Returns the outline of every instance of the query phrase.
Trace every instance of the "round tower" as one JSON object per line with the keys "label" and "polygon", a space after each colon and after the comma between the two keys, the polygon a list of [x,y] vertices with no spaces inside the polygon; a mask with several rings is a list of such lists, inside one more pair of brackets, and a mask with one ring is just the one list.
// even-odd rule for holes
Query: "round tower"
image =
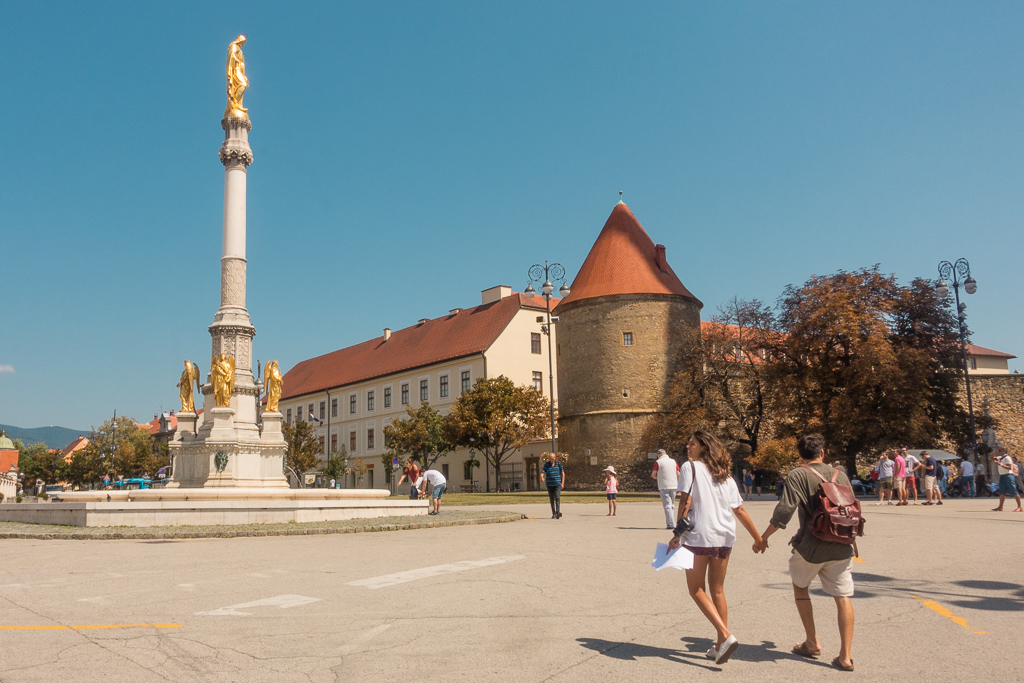
{"label": "round tower", "polygon": [[624,486],[631,488],[646,487],[647,481],[636,482],[629,472],[649,471],[639,443],[650,422],[664,408],[669,382],[677,371],[685,340],[692,334],[699,334],[702,303],[687,290],[666,261],[665,247],[654,243],[624,202],[617,203],[572,284],[570,294],[559,302],[557,366],[559,393],[559,448],[570,455],[569,487],[598,484],[604,467],[614,465]]}

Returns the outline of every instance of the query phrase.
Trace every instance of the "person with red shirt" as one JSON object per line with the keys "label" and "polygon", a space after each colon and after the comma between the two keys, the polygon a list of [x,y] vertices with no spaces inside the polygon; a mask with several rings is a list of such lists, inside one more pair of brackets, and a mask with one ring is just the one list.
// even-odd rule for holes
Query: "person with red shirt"
{"label": "person with red shirt", "polygon": [[397,483],[396,487],[401,485],[403,481],[408,480],[411,486],[409,498],[414,500],[418,499],[419,493],[416,484],[420,476],[420,470],[411,457],[406,462],[402,476]]}

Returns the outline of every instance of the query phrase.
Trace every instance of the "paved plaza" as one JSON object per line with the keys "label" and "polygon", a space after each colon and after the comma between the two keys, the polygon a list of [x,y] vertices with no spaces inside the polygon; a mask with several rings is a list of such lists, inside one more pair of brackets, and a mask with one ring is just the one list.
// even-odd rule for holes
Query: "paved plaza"
{"label": "paved plaza", "polygon": [[[1024,633],[1024,514],[990,512],[993,500],[950,501],[941,508],[866,506],[867,534],[860,545],[864,561],[857,564],[855,674],[843,674],[827,666],[838,650],[834,603],[818,591],[814,603],[824,650],[820,661],[802,660],[788,651],[802,637],[786,571],[788,533],[780,533],[766,556],[754,556],[742,537],[729,567],[730,626],[742,644],[731,661],[719,668],[703,657],[714,632],[687,596],[682,572],[649,568],[655,542],[669,539],[657,503],[623,504],[613,519],[602,504],[569,504],[556,522],[542,505],[508,506],[535,517],[513,523],[345,535],[175,540],[0,540],[0,681],[602,681],[650,681],[676,679],[791,681],[802,677],[829,680],[1023,680],[1020,644]],[[758,526],[763,529],[775,502],[766,497],[746,504]]]}

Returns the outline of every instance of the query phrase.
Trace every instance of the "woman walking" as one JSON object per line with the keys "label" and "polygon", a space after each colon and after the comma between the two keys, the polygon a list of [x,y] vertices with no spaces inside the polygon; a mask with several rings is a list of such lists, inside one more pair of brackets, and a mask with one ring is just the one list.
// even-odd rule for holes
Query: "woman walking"
{"label": "woman walking", "polygon": [[[694,567],[685,571],[689,594],[717,632],[716,645],[707,651],[707,656],[720,664],[728,661],[738,645],[737,638],[728,630],[728,610],[724,589],[729,556],[736,539],[736,518],[740,521],[757,544],[763,540],[745,509],[735,480],[731,475],[731,457],[719,439],[706,431],[698,430],[691,437],[687,445],[688,463],[681,468],[678,490],[681,494],[677,526],[668,547],[673,550],[681,545],[694,553]],[[692,527],[687,531],[687,518]]]}

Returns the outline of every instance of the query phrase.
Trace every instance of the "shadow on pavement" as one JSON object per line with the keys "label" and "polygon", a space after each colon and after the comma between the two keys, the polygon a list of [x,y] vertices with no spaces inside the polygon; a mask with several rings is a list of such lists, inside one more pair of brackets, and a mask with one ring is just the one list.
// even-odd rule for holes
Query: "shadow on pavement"
{"label": "shadow on pavement", "polygon": [[[812,659],[804,658],[791,653],[778,650],[776,644],[771,641],[763,641],[758,645],[741,643],[730,659],[752,662],[775,662],[791,660],[805,662],[809,664],[831,668],[828,663]],[[687,644],[688,651],[700,653],[701,657],[715,643],[711,638],[685,637],[681,641]]]}
{"label": "shadow on pavement", "polygon": [[609,641],[595,638],[577,638],[578,642],[585,647],[605,656],[628,661],[635,661],[641,658],[656,658],[691,665],[696,667],[713,671],[721,671],[721,668],[711,663],[705,659],[703,653],[695,655],[674,649],[660,648],[634,643]]}

